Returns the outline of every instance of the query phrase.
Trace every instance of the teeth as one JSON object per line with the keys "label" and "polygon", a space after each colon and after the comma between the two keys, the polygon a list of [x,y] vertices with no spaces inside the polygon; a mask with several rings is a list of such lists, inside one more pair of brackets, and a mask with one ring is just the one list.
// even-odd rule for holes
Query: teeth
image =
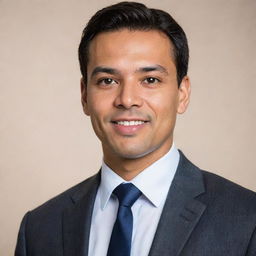
{"label": "teeth", "polygon": [[146,122],[142,121],[117,121],[117,124],[120,125],[129,126],[140,125]]}

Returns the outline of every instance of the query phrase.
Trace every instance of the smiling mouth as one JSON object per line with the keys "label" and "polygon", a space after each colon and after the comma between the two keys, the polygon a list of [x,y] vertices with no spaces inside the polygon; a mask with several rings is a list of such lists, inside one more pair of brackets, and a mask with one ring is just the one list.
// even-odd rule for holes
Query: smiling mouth
{"label": "smiling mouth", "polygon": [[118,125],[127,126],[133,126],[142,125],[148,122],[149,121],[136,120],[126,121],[128,120],[124,120],[120,121],[113,121],[111,122]]}

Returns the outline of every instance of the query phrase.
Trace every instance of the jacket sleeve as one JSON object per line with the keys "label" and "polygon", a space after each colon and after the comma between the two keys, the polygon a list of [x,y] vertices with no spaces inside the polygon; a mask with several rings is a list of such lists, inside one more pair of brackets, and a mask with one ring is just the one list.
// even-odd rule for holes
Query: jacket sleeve
{"label": "jacket sleeve", "polygon": [[26,240],[26,226],[27,220],[29,213],[29,211],[23,218],[22,222],[21,223],[18,235],[18,237],[15,252],[15,256],[29,256],[27,255]]}

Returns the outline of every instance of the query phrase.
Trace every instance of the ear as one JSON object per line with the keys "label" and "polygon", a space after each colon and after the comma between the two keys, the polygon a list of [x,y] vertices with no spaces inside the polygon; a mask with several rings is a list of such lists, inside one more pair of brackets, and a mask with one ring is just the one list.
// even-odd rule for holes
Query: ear
{"label": "ear", "polygon": [[80,81],[81,98],[81,101],[84,113],[89,116],[90,115],[89,113],[87,101],[87,86],[85,82],[84,81],[83,76]]}
{"label": "ear", "polygon": [[190,101],[190,97],[191,89],[190,80],[188,76],[184,76],[180,84],[179,91],[179,97],[178,102],[177,113],[182,114],[186,111],[187,108]]}

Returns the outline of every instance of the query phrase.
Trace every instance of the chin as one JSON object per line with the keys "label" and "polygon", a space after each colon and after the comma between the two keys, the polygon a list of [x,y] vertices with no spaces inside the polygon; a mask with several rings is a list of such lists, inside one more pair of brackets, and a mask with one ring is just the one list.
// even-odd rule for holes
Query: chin
{"label": "chin", "polygon": [[145,156],[149,154],[154,151],[154,149],[150,150],[141,150],[135,149],[137,150],[132,149],[134,150],[122,150],[116,151],[117,155],[122,158],[129,159],[137,159]]}

